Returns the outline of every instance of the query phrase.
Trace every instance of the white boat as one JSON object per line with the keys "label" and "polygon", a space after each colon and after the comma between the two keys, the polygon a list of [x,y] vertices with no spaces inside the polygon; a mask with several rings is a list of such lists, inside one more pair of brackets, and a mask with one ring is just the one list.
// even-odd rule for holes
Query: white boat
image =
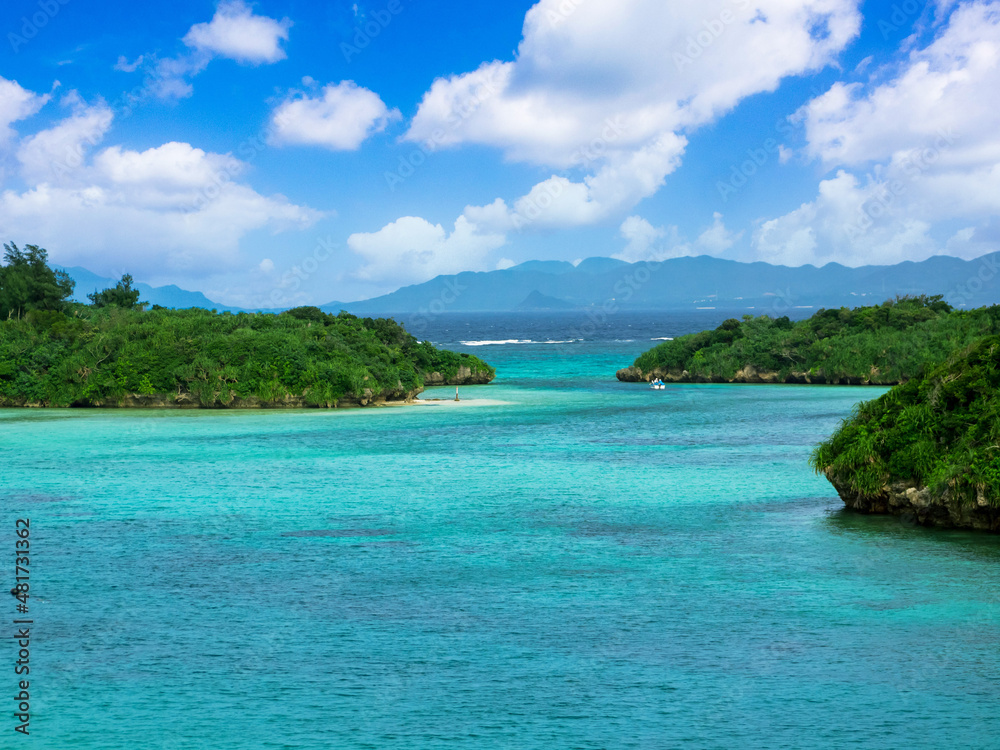
{"label": "white boat", "polygon": [[651,382],[651,388],[655,390],[666,390],[666,385],[661,379],[657,379]]}

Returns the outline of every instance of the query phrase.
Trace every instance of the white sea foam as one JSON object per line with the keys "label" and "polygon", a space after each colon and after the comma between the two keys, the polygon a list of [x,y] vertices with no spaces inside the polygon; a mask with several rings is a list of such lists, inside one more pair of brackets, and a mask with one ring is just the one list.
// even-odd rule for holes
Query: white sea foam
{"label": "white sea foam", "polygon": [[662,337],[660,338],[653,338],[650,340],[655,341],[670,341],[674,340],[673,337]]}
{"label": "white sea foam", "polygon": [[470,341],[461,341],[460,344],[464,346],[487,346],[510,345],[524,345],[535,344],[542,345],[575,343],[583,339],[563,340],[547,340],[543,341],[527,340],[512,340],[492,340]]}

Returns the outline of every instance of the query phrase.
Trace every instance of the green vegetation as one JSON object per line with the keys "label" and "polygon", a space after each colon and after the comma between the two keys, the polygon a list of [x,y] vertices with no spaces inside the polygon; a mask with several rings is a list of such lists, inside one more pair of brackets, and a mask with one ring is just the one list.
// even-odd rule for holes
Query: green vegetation
{"label": "green vegetation", "polygon": [[990,334],[1000,333],[1000,306],[966,311],[954,311],[941,297],[898,298],[878,306],[821,310],[809,319],[793,323],[786,317],[774,319],[766,316],[727,320],[717,329],[677,338],[647,351],[635,361],[633,376],[724,382],[741,379],[737,374],[749,367],[759,373],[769,374],[774,382],[857,383],[894,385],[916,377],[927,362],[942,362],[955,348],[966,346]]}
{"label": "green vegetation", "polygon": [[294,310],[280,315],[215,313],[199,309],[140,311],[116,307],[94,308],[80,305],[69,315],[59,312],[37,313],[0,323],[0,405],[118,405],[133,395],[165,397],[199,406],[277,405],[330,406],[385,398],[398,399],[423,387],[427,373],[440,372],[446,380],[459,376],[459,367],[467,367],[478,382],[487,382],[495,371],[476,357],[437,350],[426,342],[420,343],[392,320],[360,319],[345,313],[332,317],[312,308]]}
{"label": "green vegetation", "polygon": [[115,287],[92,293],[87,295],[94,307],[118,307],[126,309],[144,309],[149,303],[139,301],[140,292],[132,288],[133,279],[131,275],[125,273]]}
{"label": "green vegetation", "polygon": [[1000,507],[1000,336],[989,336],[952,354],[944,363],[927,368],[924,374],[894,388],[878,399],[860,404],[853,414],[829,440],[821,444],[812,455],[812,466],[819,472],[826,472],[833,483],[867,499],[879,498],[891,481],[910,481],[941,494],[945,492],[969,505]]}
{"label": "green vegetation", "polygon": [[0,268],[0,319],[19,318],[32,311],[47,311],[60,312],[69,309],[69,299],[73,293],[75,283],[65,272],[52,270],[47,263],[47,251],[35,245],[27,245],[22,251],[15,243],[4,244],[4,263]]}
{"label": "green vegetation", "polygon": [[333,406],[403,398],[421,390],[434,373],[433,382],[490,382],[496,371],[474,356],[435,349],[430,343],[418,341],[393,320],[361,318],[342,312],[334,317],[313,307],[296,308],[279,315],[243,313],[236,315],[198,309],[145,311],[128,274],[113,288],[91,294],[92,306],[67,302],[73,291],[73,280],[48,268],[46,251],[30,244],[24,251],[8,244],[0,278],[0,406],[58,406],[177,405],[214,407],[237,406]]}

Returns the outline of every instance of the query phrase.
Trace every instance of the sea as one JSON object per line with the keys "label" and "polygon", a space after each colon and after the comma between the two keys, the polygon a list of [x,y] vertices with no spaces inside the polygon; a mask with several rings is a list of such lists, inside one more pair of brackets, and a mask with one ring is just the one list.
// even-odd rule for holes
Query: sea
{"label": "sea", "polygon": [[442,315],[421,319],[421,336],[443,347],[474,353],[497,367],[497,380],[484,387],[439,388],[422,394],[432,406],[321,411],[0,410],[0,531],[4,587],[26,582],[29,596],[0,598],[0,747],[28,750],[327,748],[419,749],[790,748],[1000,748],[1000,537],[922,528],[896,518],[853,515],[809,465],[810,451],[880,387],[671,385],[664,390],[617,382],[614,372],[660,341],[715,326],[732,313],[706,309],[685,313]]}

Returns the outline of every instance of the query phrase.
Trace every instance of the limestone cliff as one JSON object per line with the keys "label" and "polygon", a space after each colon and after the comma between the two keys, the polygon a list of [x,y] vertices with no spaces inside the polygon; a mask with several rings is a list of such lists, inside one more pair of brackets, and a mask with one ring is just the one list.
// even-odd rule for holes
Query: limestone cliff
{"label": "limestone cliff", "polygon": [[426,386],[446,386],[453,385],[457,386],[466,385],[489,384],[495,377],[495,370],[491,369],[474,371],[467,366],[463,365],[458,367],[457,372],[451,376],[446,376],[439,372],[435,372],[424,374],[424,382]]}
{"label": "limestone cliff", "polygon": [[949,488],[937,491],[921,486],[914,482],[897,481],[887,485],[877,495],[864,495],[851,489],[846,481],[836,476],[832,469],[828,468],[825,474],[840,496],[847,508],[865,514],[889,514],[912,520],[920,525],[953,528],[963,528],[1000,533],[1000,508],[992,507],[981,490],[973,501],[960,498]]}

